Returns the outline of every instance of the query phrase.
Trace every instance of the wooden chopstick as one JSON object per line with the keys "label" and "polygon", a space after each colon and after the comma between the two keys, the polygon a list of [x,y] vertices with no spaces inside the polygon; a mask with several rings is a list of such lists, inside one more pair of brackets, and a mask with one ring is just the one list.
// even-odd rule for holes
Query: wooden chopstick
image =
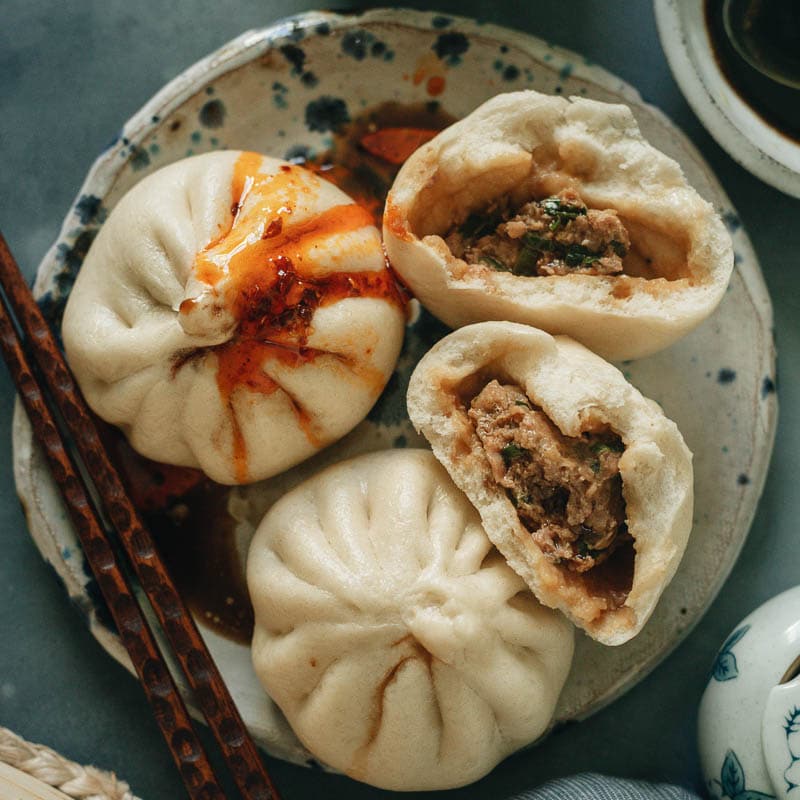
{"label": "wooden chopstick", "polygon": [[207,757],[191,725],[189,715],[159,651],[151,630],[106,538],[82,480],[65,448],[56,424],[25,355],[4,303],[0,307],[0,347],[26,409],[37,439],[43,450],[77,531],[84,552],[152,707],[158,724],[192,799],[225,797],[217,781]]}
{"label": "wooden chopstick", "polygon": [[[242,796],[248,800],[280,800],[250,736],[192,618],[161,559],[154,542],[133,505],[99,437],[95,422],[79,391],[54,338],[3,237],[0,232],[0,282],[50,394],[99,493],[104,506],[141,585],[172,648],[217,741]],[[122,612],[116,624],[135,664],[140,660],[143,670],[138,672],[161,726],[161,691],[169,685],[171,694],[181,701],[162,661],[153,676],[143,668],[150,662],[139,651],[143,631],[148,630],[138,605],[129,620],[130,602],[118,598],[125,595],[135,603],[94,512],[89,513],[86,494],[76,491],[80,484],[62,443],[56,441],[57,429],[50,415],[45,417],[38,401],[31,412],[25,396],[29,394],[43,400],[31,370],[26,367],[15,328],[4,312],[0,336],[4,353],[8,346],[15,365],[11,371],[38,436],[55,447],[51,468],[73,514],[80,534],[90,529],[84,549],[88,560],[99,567],[97,578],[102,590],[112,590],[110,574],[119,593],[106,598],[113,615],[118,604]],[[171,723],[169,734],[161,727],[192,797],[225,797],[209,770],[208,776],[197,764],[206,758],[189,724],[192,739],[183,735],[185,727],[176,714],[163,721]],[[200,787],[194,796],[190,785]],[[118,571],[123,583],[116,584]]]}

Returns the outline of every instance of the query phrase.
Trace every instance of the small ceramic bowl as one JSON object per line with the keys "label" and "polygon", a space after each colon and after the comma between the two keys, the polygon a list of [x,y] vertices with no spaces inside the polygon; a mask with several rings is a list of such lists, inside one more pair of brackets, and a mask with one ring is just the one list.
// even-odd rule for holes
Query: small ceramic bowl
{"label": "small ceramic bowl", "polygon": [[[786,129],[770,121],[744,98],[753,92],[741,94],[716,55],[711,32],[716,5],[707,0],[653,0],[659,36],[673,75],[687,101],[714,139],[743,167],[772,186],[792,196],[800,197],[800,142]],[[762,83],[756,91],[759,95],[771,90]],[[800,97],[800,91],[779,87],[796,96]]]}
{"label": "small ceramic bowl", "polygon": [[777,596],[746,617],[724,642],[714,662],[709,682],[700,704],[698,730],[701,761],[707,787],[712,797],[736,800],[758,800],[762,798],[800,800],[800,585]]}

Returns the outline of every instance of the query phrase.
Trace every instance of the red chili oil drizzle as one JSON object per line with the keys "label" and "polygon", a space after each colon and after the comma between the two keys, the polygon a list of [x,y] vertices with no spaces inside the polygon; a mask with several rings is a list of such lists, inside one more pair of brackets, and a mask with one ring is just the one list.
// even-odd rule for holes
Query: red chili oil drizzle
{"label": "red chili oil drizzle", "polygon": [[[315,448],[327,443],[315,428],[313,419],[301,403],[265,372],[265,365],[272,360],[294,369],[322,357],[344,360],[342,355],[308,346],[316,310],[347,298],[366,297],[379,298],[402,307],[405,301],[389,270],[318,272],[314,252],[332,236],[358,231],[373,224],[371,214],[357,203],[340,204],[295,223],[291,216],[319,179],[298,166],[285,165],[275,174],[260,173],[261,156],[245,152],[236,162],[232,187],[232,220],[229,229],[198,255],[193,269],[198,279],[212,287],[220,286],[223,304],[232,314],[238,325],[233,339],[212,349],[217,361],[217,383],[221,398],[230,413],[235,474],[238,483],[249,479],[247,445],[235,408],[235,397],[238,390],[268,395],[282,389],[289,402],[299,425]],[[347,365],[365,381],[376,397],[384,387],[382,374],[346,361]],[[376,239],[354,243],[364,255],[382,257]],[[190,313],[196,304],[192,299],[181,305],[181,312]]]}

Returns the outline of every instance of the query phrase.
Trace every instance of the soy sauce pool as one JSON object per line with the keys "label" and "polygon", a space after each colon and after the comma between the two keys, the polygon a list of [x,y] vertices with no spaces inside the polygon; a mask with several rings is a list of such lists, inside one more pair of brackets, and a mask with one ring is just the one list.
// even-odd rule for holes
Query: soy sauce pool
{"label": "soy sauce pool", "polygon": [[[704,11],[706,26],[713,54],[720,69],[728,83],[746,104],[777,132],[800,143],[800,90],[776,82],[754,68],[739,54],[726,33],[723,16],[723,0],[705,0]],[[786,48],[784,41],[786,31],[776,30],[771,17],[763,13],[754,17],[754,24],[748,34],[756,46],[777,56]],[[797,39],[793,53],[800,53],[800,30]],[[794,16],[800,24],[800,13]],[[775,0],[781,4],[784,0]]]}
{"label": "soy sauce pool", "polygon": [[[235,488],[214,483],[199,470],[162,465],[138,455],[118,431],[107,429],[106,443],[138,508],[150,530],[184,601],[202,625],[237,643],[249,646],[255,622],[245,580],[245,553],[237,522],[228,511]],[[369,211],[379,229],[386,196],[397,172],[414,147],[433,137],[439,131],[456,120],[435,102],[406,105],[389,102],[368,110],[339,131],[330,150],[315,155],[299,147],[291,160],[308,168],[338,186]]]}

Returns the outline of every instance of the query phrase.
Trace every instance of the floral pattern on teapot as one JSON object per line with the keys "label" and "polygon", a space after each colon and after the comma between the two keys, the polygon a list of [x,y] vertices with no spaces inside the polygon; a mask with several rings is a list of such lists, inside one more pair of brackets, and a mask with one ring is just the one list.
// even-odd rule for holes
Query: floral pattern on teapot
{"label": "floral pattern on teapot", "polygon": [[740,627],[733,632],[723,644],[715,659],[712,668],[712,678],[720,682],[735,679],[739,674],[736,658],[731,649],[743,638],[750,628],[749,624]]}
{"label": "floral pattern on teapot", "polygon": [[798,790],[795,794],[800,798],[800,709],[796,705],[787,716],[784,729],[786,737],[787,747],[789,752],[790,762],[783,774],[787,784],[787,792]]}
{"label": "floral pattern on teapot", "polygon": [[776,800],[774,795],[747,789],[745,772],[738,758],[733,750],[729,750],[726,754],[721,770],[719,781],[714,780],[713,784],[718,787],[721,798],[730,798],[730,800]]}

